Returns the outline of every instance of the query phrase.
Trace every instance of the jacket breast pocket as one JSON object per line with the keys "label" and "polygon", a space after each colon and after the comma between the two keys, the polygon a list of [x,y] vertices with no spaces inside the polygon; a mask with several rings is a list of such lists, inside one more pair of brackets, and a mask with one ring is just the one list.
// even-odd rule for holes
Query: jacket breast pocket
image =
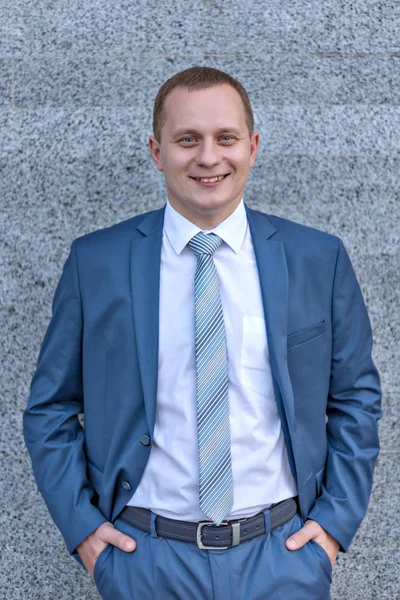
{"label": "jacket breast pocket", "polygon": [[328,323],[326,318],[325,320],[302,330],[293,333],[287,336],[287,343],[288,349],[298,345],[309,341],[327,332],[328,328]]}
{"label": "jacket breast pocket", "polygon": [[243,386],[261,396],[268,397],[274,395],[270,365],[269,351],[267,341],[265,322],[263,317],[256,317],[244,315],[243,320],[243,330],[241,360],[241,378]]}

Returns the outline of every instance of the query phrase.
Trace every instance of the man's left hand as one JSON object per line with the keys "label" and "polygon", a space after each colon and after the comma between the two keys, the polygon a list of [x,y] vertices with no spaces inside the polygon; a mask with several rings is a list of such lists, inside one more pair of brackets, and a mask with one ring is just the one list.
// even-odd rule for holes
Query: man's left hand
{"label": "man's left hand", "polygon": [[298,550],[304,545],[312,539],[323,547],[330,559],[333,568],[335,563],[339,549],[339,543],[315,521],[311,520],[307,520],[302,528],[286,540],[286,547],[290,550]]}

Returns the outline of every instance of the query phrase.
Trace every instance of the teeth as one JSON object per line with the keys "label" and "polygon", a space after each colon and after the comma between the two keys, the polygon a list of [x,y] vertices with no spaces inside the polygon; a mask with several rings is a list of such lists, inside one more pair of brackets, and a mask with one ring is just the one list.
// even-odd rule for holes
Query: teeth
{"label": "teeth", "polygon": [[211,178],[195,178],[199,181],[207,183],[210,182],[214,182],[221,181],[224,177],[224,175],[222,176]]}

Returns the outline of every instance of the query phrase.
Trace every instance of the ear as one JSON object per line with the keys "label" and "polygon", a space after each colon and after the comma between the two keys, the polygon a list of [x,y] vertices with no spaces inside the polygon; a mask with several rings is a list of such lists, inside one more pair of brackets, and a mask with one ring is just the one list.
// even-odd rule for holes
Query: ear
{"label": "ear", "polygon": [[163,171],[161,158],[160,154],[160,150],[161,150],[160,144],[152,134],[149,138],[149,147],[152,158],[156,167],[159,171]]}
{"label": "ear", "polygon": [[254,164],[259,145],[260,137],[260,136],[259,132],[253,132],[250,139],[250,169]]}

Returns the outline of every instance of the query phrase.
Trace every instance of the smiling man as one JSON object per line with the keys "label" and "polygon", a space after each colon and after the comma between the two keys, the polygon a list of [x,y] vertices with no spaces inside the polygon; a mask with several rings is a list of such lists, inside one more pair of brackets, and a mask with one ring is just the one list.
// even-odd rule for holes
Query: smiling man
{"label": "smiling man", "polygon": [[158,169],[164,173],[167,186],[168,201],[177,212],[191,222],[205,229],[213,228],[226,219],[235,211],[241,201],[250,170],[254,163],[259,143],[259,133],[252,131],[253,122],[247,123],[242,99],[239,94],[232,86],[227,83],[201,90],[191,90],[176,86],[165,99],[161,117],[165,122],[160,132],[158,122],[155,121],[156,136],[151,136],[149,141],[151,154]]}
{"label": "smiling man", "polygon": [[[54,298],[52,318],[43,342],[24,418],[24,433],[37,483],[72,555],[92,574],[100,593],[105,600],[157,599],[164,600],[327,600],[337,552],[347,550],[367,508],[378,449],[377,422],[381,415],[379,377],[371,358],[372,341],[370,325],[361,292],[343,244],[337,237],[249,208],[243,199],[249,172],[255,161],[260,137],[254,130],[252,107],[243,86],[226,73],[207,67],[193,67],[175,75],[161,86],[154,105],[154,133],[148,141],[152,159],[165,178],[167,197],[165,207],[74,240]],[[81,428],[77,415],[85,414],[85,429]]]}

